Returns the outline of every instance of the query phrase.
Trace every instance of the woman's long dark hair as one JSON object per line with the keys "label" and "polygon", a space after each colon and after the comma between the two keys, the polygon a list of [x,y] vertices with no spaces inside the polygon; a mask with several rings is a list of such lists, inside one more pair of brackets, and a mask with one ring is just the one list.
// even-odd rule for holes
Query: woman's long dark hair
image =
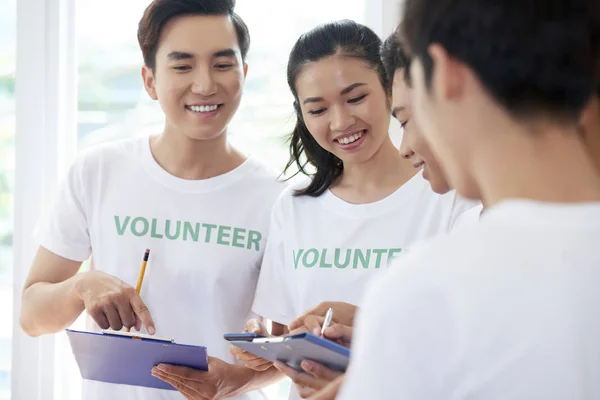
{"label": "woman's long dark hair", "polygon": [[[344,168],[342,160],[320,146],[308,130],[304,122],[297,94],[296,80],[303,67],[308,63],[317,61],[323,58],[337,54],[362,60],[368,64],[378,75],[386,93],[390,94],[391,86],[380,57],[381,40],[372,30],[365,26],[350,20],[342,20],[321,25],[302,35],[295,44],[290,55],[287,68],[287,76],[288,84],[294,97],[294,108],[297,118],[296,125],[291,135],[289,148],[290,158],[285,168],[284,173],[295,164],[299,172],[312,177],[311,182],[306,188],[297,191],[295,195],[305,195],[317,197],[326,191],[340,176]],[[313,174],[309,174],[306,170],[307,163],[314,166],[317,171]]]}

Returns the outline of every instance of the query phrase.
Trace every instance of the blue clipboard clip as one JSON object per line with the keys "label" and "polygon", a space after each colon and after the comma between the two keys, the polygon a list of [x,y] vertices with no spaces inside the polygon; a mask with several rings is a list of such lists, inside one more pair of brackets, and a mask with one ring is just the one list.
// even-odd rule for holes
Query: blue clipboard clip
{"label": "blue clipboard clip", "polygon": [[143,340],[163,342],[174,343],[176,341],[172,338],[167,338],[159,337],[152,335],[140,333],[117,331],[106,329],[107,330],[102,330],[102,334],[107,335],[122,337],[129,337],[135,340]]}

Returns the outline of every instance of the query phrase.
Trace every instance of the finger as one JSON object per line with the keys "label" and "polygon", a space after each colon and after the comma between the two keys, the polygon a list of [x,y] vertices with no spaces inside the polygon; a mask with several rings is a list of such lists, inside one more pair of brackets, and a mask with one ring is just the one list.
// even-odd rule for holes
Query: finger
{"label": "finger", "polygon": [[267,370],[273,366],[273,363],[267,360],[260,358],[258,358],[258,359],[247,362],[246,365],[247,367],[256,371],[262,372]]}
{"label": "finger", "polygon": [[274,364],[270,361],[256,356],[250,353],[244,351],[236,354],[236,358],[241,362],[247,367],[260,372],[268,369]]}
{"label": "finger", "polygon": [[179,378],[185,381],[191,381],[202,382],[201,378],[206,371],[197,370],[188,367],[178,366],[166,364],[159,364],[156,368],[159,372],[163,373],[175,378]]}
{"label": "finger", "polygon": [[289,330],[295,330],[304,325],[304,319],[309,315],[315,315],[320,316],[325,315],[332,303],[326,302],[322,302],[322,303],[298,316],[289,326]]}
{"label": "finger", "polygon": [[142,324],[152,336],[156,331],[154,324],[154,322],[147,307],[139,295],[134,291],[129,291],[129,295],[128,297],[133,311],[141,321]]}
{"label": "finger", "polygon": [[260,334],[264,334],[262,324],[256,319],[250,319],[246,322],[245,327],[245,332],[248,333]]}
{"label": "finger", "polygon": [[155,368],[153,368],[152,373],[153,376],[169,384],[181,393],[188,399],[199,400],[209,400],[205,397],[188,385],[182,379],[163,373]]}
{"label": "finger", "polygon": [[323,325],[325,320],[324,318],[319,316],[310,315],[305,318],[304,323],[307,329],[307,331],[317,335],[321,335],[321,329]]}
{"label": "finger", "polygon": [[123,326],[130,328],[136,324],[136,317],[132,309],[128,300],[126,299],[122,299],[113,303],[116,308],[120,319]]}
{"label": "finger", "polygon": [[344,380],[344,376],[343,375],[338,378],[332,382],[323,389],[315,393],[309,400],[335,400]]}
{"label": "finger", "polygon": [[241,355],[247,352],[243,349],[234,345],[230,345],[229,351],[231,355],[235,356],[236,358]]}
{"label": "finger", "polygon": [[288,335],[294,335],[299,333],[308,332],[308,330],[306,326],[304,325],[301,326],[295,329],[289,331]]}
{"label": "finger", "polygon": [[142,326],[142,322],[141,321],[137,315],[135,315],[135,328],[138,332],[140,331]]}
{"label": "finger", "polygon": [[230,353],[236,357],[236,359],[243,363],[246,367],[260,372],[268,369],[273,365],[270,361],[257,356],[242,349],[233,346],[231,346],[235,348],[230,349]]}
{"label": "finger", "polygon": [[313,395],[318,391],[315,389],[300,385],[296,385],[296,388],[298,393],[300,397],[304,399],[309,397]]}
{"label": "finger", "polygon": [[352,342],[353,328],[345,325],[335,324],[325,329],[323,335],[327,338],[331,340],[341,340],[349,343]]}
{"label": "finger", "polygon": [[334,371],[330,369],[319,363],[311,361],[306,360],[301,363],[302,369],[306,372],[318,379],[324,380],[330,382],[334,380],[343,374],[340,372]]}
{"label": "finger", "polygon": [[326,386],[329,382],[320,380],[306,373],[298,371],[279,361],[274,364],[276,368],[289,377],[295,384],[318,390]]}
{"label": "finger", "polygon": [[113,330],[118,331],[123,327],[123,325],[118,312],[114,305],[112,303],[108,304],[104,307],[104,313],[106,316],[109,322],[110,326]]}
{"label": "finger", "polygon": [[283,362],[281,361],[277,361],[272,365],[280,371],[286,375],[291,378],[291,375],[295,375],[299,373],[298,371],[292,368]]}
{"label": "finger", "polygon": [[109,322],[106,316],[103,311],[104,310],[96,310],[92,312],[88,312],[93,319],[98,325],[101,329],[108,329],[110,326]]}
{"label": "finger", "polygon": [[253,354],[249,352],[244,352],[240,354],[238,354],[239,360],[244,362],[247,363],[251,362],[249,363],[260,361],[264,361],[266,360]]}

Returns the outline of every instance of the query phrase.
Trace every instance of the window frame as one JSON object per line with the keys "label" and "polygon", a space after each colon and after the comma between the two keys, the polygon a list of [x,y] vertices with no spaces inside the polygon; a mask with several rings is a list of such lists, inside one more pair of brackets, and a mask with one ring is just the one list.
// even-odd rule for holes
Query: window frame
{"label": "window frame", "polygon": [[75,0],[18,0],[17,5],[16,88],[15,179],[14,208],[13,323],[11,381],[11,397],[16,399],[51,400],[55,398],[55,337],[51,335],[35,338],[28,337],[20,328],[19,319],[21,304],[21,291],[38,245],[33,238],[36,225],[50,202],[58,180],[75,155],[76,134],[77,80],[75,30]]}

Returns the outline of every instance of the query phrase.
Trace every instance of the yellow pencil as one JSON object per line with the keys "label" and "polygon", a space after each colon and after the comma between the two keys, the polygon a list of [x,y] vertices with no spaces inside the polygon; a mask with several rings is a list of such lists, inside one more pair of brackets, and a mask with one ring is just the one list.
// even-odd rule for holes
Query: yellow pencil
{"label": "yellow pencil", "polygon": [[[148,249],[147,248],[144,254],[143,260],[138,278],[138,279],[136,287],[136,292],[139,294],[141,290],[142,284],[144,277],[146,267],[149,256],[150,250]],[[130,332],[130,328],[126,328],[126,332]]]}

